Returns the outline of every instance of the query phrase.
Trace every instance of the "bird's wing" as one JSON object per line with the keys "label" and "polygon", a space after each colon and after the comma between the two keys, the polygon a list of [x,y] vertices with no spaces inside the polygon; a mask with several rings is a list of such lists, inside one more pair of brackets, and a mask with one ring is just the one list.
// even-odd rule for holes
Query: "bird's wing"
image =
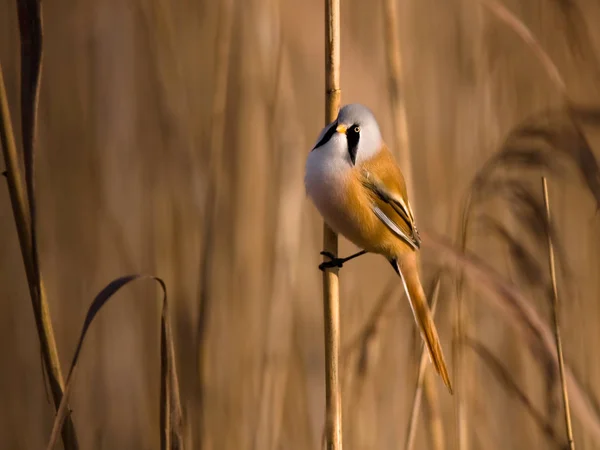
{"label": "bird's wing", "polygon": [[374,213],[388,228],[394,234],[414,250],[420,249],[421,240],[416,227],[413,214],[407,197],[403,176],[390,154],[384,154],[383,158],[370,164],[364,164],[361,168],[361,182],[370,194],[371,207]]}

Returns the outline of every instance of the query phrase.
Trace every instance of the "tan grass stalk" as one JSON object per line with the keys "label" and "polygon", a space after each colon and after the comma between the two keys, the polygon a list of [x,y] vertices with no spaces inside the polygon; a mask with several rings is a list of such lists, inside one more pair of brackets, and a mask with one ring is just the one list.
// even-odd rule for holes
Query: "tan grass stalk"
{"label": "tan grass stalk", "polygon": [[[323,295],[324,317],[326,386],[326,400],[325,431],[327,446],[327,450],[342,450],[342,420],[341,389],[339,373],[339,358],[340,336],[339,313],[339,285],[338,268],[323,270]],[[341,94],[340,85],[340,0],[325,0],[325,72],[326,92],[325,121],[327,125],[336,118],[340,105]],[[325,222],[323,230],[323,251],[337,256],[338,248],[338,240],[337,235]]]}
{"label": "tan grass stalk", "polygon": [[[552,289],[552,311],[557,354],[563,400],[564,404],[564,413],[566,432],[569,449],[574,450],[575,446],[574,442],[570,407],[565,375],[563,352],[559,323],[558,312],[558,297],[554,250],[551,233],[547,232],[549,259],[549,267]],[[551,224],[551,212],[546,177],[542,177],[542,187],[547,220]]]}
{"label": "tan grass stalk", "polygon": [[414,196],[414,188],[406,109],[402,93],[403,84],[402,57],[400,46],[398,11],[398,0],[384,0],[384,24],[386,59],[388,71],[388,88],[393,125],[395,150],[399,156],[399,164],[403,172],[408,193]]}
{"label": "tan grass stalk", "polygon": [[35,185],[35,153],[37,129],[37,115],[42,67],[43,39],[41,0],[17,0],[17,7],[21,46],[21,117],[22,147],[24,159],[25,181],[29,212],[31,251],[31,256],[36,299],[40,296],[40,281],[39,258],[37,244],[37,223]]}
{"label": "tan grass stalk", "polygon": [[[301,150],[304,146],[301,138],[302,134],[297,127],[296,106],[291,67],[288,53],[280,36],[278,61],[281,67],[277,69],[272,120],[268,123],[278,134],[271,137],[273,141],[273,148],[284,149],[277,176],[276,184],[279,188],[274,246],[274,271],[272,279],[271,298],[268,306],[267,327],[258,412],[258,417],[253,448],[257,450],[274,450],[280,447],[280,439],[284,417],[285,400],[293,349],[293,308],[289,301],[296,291],[297,255],[300,243],[302,209],[304,192],[301,185],[297,181],[302,175],[304,154]],[[282,122],[275,118],[286,118]]]}
{"label": "tan grass stalk", "polygon": [[235,6],[232,0],[220,0],[218,9],[217,28],[215,47],[215,58],[213,63],[214,73],[214,86],[211,104],[210,143],[209,153],[207,189],[205,200],[205,210],[206,218],[202,239],[201,261],[200,265],[199,310],[197,323],[198,333],[197,339],[198,353],[198,376],[200,381],[198,407],[199,448],[210,447],[208,443],[207,416],[206,387],[208,358],[206,345],[213,290],[214,282],[211,278],[211,263],[216,251],[215,240],[218,228],[217,219],[217,208],[221,195],[223,175],[223,151],[225,135],[225,118],[227,106],[232,40],[235,15]]}
{"label": "tan grass stalk", "polygon": [[[385,0],[383,6],[384,40],[388,73],[388,87],[394,135],[394,148],[399,157],[399,163],[404,175],[407,191],[412,198],[411,203],[413,209],[417,210],[414,199],[415,187],[412,166],[410,144],[405,101],[402,94],[404,85],[404,77],[399,32],[398,0]],[[424,376],[426,366],[423,361],[427,362],[422,351],[421,356],[421,363],[419,367],[419,375],[415,395],[415,401],[410,420],[409,430],[415,431],[423,383],[428,384],[427,390],[431,391],[436,390],[432,378]],[[407,445],[414,439],[407,436]],[[437,405],[431,405],[433,409],[437,409]],[[438,284],[435,289],[440,289]]]}
{"label": "tan grass stalk", "polygon": [[[455,324],[453,331],[453,361],[454,363],[453,374],[456,386],[456,391],[454,404],[457,448],[460,450],[467,450],[469,443],[467,432],[468,428],[467,419],[466,394],[463,390],[465,384],[461,382],[465,377],[465,357],[463,345],[463,337],[465,333],[467,318],[465,302],[464,279],[464,275],[461,269],[458,275],[456,285],[456,295]],[[463,252],[466,251],[470,216],[471,192],[469,191],[466,198],[460,225],[460,247]]]}
{"label": "tan grass stalk", "polygon": [[221,0],[219,6],[214,67],[214,81],[215,85],[213,91],[210,133],[210,163],[211,173],[216,170],[217,174],[212,175],[219,179],[222,168],[220,163],[219,156],[222,151],[225,134],[225,117],[227,102],[229,69],[232,40],[234,16],[234,5],[232,0]]}
{"label": "tan grass stalk", "polygon": [[424,394],[426,402],[426,408],[429,427],[428,431],[430,447],[433,450],[444,450],[446,447],[446,442],[442,416],[440,409],[437,389],[434,380],[438,377],[436,373],[431,371],[426,372],[426,379],[424,383]]}
{"label": "tan grass stalk", "polygon": [[[567,93],[566,84],[556,65],[531,31],[524,23],[502,4],[495,0],[477,0],[497,18],[503,22],[516,33],[531,50],[540,62],[554,85],[561,95],[564,101],[568,104],[569,100]],[[465,312],[463,302],[463,274],[460,272],[457,283],[457,327],[455,331],[454,354],[455,358],[454,373],[455,378],[461,379],[459,371],[462,370],[464,356],[461,347],[462,338],[465,334],[464,330]],[[465,409],[462,389],[458,386],[456,397],[456,418],[458,430],[459,448],[462,450],[466,449],[468,444],[466,434],[467,430]],[[460,231],[461,235],[460,239],[462,252],[466,252],[468,228],[470,220],[471,192],[468,192],[461,220]]]}
{"label": "tan grass stalk", "polygon": [[[31,227],[15,141],[8,103],[1,66],[0,67],[0,139],[6,170],[5,174],[22,256],[23,260],[39,338],[44,367],[48,376],[52,396],[55,408],[58,408],[62,398],[64,385],[53,328],[43,282],[41,276],[36,280],[31,239]],[[78,448],[74,427],[69,413],[62,431],[63,443],[67,450]]]}
{"label": "tan grass stalk", "polygon": [[[416,436],[417,424],[421,403],[422,394],[424,389],[430,389],[435,390],[435,386],[431,383],[424,383],[429,358],[428,354],[422,342],[421,347],[421,351],[417,378],[409,422],[409,426],[405,443],[405,450],[412,450]],[[431,298],[431,312],[433,319],[435,316],[439,295],[441,280],[439,275],[435,282]],[[430,405],[435,408],[438,405],[432,404]]]}

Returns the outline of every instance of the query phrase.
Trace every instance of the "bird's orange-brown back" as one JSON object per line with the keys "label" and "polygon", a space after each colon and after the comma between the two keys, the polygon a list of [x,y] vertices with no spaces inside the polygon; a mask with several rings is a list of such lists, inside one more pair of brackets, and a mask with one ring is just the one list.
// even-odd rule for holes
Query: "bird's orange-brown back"
{"label": "bird's orange-brown back", "polygon": [[[355,167],[352,171],[351,178],[348,182],[348,208],[356,214],[356,222],[360,224],[359,234],[363,235],[363,245],[356,243],[367,250],[382,254],[391,258],[411,249],[396,236],[389,229],[374,213],[371,205],[375,204],[382,212],[396,223],[405,233],[410,234],[410,228],[391,206],[383,201],[372,192],[365,188],[363,184],[364,171],[374,174],[386,187],[391,193],[402,199],[407,206],[412,217],[407,197],[405,181],[401,171],[389,149],[385,145],[375,156]],[[378,248],[366,248],[365,246],[371,244],[376,242]]]}

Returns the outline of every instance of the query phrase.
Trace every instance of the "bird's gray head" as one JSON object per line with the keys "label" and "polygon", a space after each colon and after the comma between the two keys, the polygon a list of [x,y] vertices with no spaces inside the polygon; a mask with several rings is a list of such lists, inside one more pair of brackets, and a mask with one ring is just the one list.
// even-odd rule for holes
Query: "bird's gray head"
{"label": "bird's gray head", "polygon": [[372,157],[380,150],[382,143],[381,132],[374,116],[370,109],[360,104],[349,104],[341,108],[336,120],[323,129],[313,150],[333,151],[341,156],[346,158],[350,164],[355,165]]}

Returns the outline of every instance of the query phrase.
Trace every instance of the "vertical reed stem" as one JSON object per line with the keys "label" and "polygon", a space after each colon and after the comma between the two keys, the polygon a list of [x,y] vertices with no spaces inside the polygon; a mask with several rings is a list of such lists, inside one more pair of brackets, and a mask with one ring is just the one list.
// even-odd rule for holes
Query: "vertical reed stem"
{"label": "vertical reed stem", "polygon": [[402,94],[403,83],[402,58],[398,28],[398,0],[384,0],[384,32],[386,51],[386,59],[388,70],[388,87],[393,125],[395,150],[399,156],[399,163],[404,175],[408,196],[414,196],[414,188],[406,109],[405,103]]}
{"label": "vertical reed stem", "polygon": [[[384,0],[383,5],[384,43],[386,51],[386,57],[388,77],[388,88],[393,125],[395,151],[399,158],[399,163],[404,176],[406,188],[411,200],[411,204],[415,213],[417,209],[414,199],[414,180],[412,167],[410,143],[408,129],[406,106],[403,95],[404,80],[403,65],[399,27],[398,0]],[[435,386],[431,377],[425,377],[427,354],[423,346],[421,353],[421,359],[419,367],[419,374],[413,402],[413,409],[409,424],[409,430],[405,444],[407,448],[411,448],[414,442],[417,420],[420,408],[423,384],[428,392],[435,391]],[[436,287],[436,296],[439,289],[439,278]],[[432,409],[436,411],[437,405],[430,404]],[[433,395],[429,399],[436,399],[437,397]]]}
{"label": "vertical reed stem", "polygon": [[[568,394],[564,370],[564,364],[562,344],[560,333],[558,314],[558,298],[554,251],[550,229],[547,233],[549,257],[549,265],[552,287],[552,310],[558,362],[564,407],[565,421],[566,431],[569,449],[574,450],[575,446],[573,436],[572,424]],[[551,217],[550,207],[546,177],[542,177],[542,187],[547,220],[550,225]]]}
{"label": "vertical reed stem", "polygon": [[[405,443],[405,450],[413,450],[415,438],[416,437],[417,423],[425,381],[426,370],[429,356],[424,344],[422,342],[418,374],[411,411],[410,420]],[[432,317],[435,317],[439,295],[441,280],[441,276],[437,278],[437,279],[434,285],[431,303],[431,311]],[[431,389],[433,387],[428,385],[427,388]],[[436,405],[430,405],[433,407]]]}
{"label": "vertical reed stem", "polygon": [[[326,433],[327,450],[342,450],[342,423],[341,390],[339,379],[339,347],[340,337],[339,314],[339,287],[338,268],[324,270],[323,275],[324,330],[325,344],[326,400],[325,435]],[[340,86],[340,0],[325,0],[325,70],[326,94],[325,117],[326,125],[336,118],[339,109],[341,93]],[[323,250],[337,256],[338,246],[337,235],[324,223]]]}
{"label": "vertical reed stem", "polygon": [[439,406],[439,402],[437,390],[434,381],[437,374],[431,371],[425,373],[426,377],[424,384],[424,395],[426,400],[428,415],[429,429],[428,427],[429,442],[431,450],[444,450],[446,445],[443,423],[441,413]]}
{"label": "vertical reed stem", "polygon": [[[55,407],[58,408],[63,395],[64,384],[48,305],[45,294],[43,279],[39,277],[39,290],[35,274],[31,237],[31,225],[20,168],[19,161],[1,66],[0,67],[0,142],[6,168],[5,174],[18,237],[26,274],[43,361]],[[73,423],[69,414],[66,419],[62,434],[64,447],[69,450],[79,448]]]}

